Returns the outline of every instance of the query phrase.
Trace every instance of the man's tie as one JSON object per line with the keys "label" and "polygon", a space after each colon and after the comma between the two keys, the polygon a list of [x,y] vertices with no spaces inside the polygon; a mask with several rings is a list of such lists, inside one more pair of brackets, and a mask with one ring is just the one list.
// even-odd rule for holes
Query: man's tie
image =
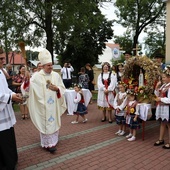
{"label": "man's tie", "polygon": [[66,69],[67,79],[69,79],[68,72],[67,66]]}

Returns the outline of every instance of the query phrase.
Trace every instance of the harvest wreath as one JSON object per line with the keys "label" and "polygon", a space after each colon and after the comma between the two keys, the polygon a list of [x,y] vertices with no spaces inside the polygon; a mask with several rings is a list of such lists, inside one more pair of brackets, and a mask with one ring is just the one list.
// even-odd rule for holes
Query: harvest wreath
{"label": "harvest wreath", "polygon": [[124,66],[124,82],[129,85],[128,86],[129,89],[134,89],[137,95],[138,102],[142,102],[149,103],[152,101],[153,93],[155,84],[157,81],[159,77],[161,72],[156,63],[155,63],[150,59],[146,56],[134,56],[128,60]]}

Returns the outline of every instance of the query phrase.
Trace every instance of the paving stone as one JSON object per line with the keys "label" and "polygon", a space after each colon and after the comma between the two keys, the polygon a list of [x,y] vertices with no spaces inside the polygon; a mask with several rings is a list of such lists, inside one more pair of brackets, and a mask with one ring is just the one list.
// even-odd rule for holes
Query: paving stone
{"label": "paving stone", "polygon": [[[87,115],[88,121],[85,125],[80,118],[80,124],[72,125],[70,122],[76,117],[72,116],[62,115],[62,126],[59,135],[59,142],[57,146],[57,151],[55,154],[51,154],[40,147],[40,142],[39,133],[32,123],[30,119],[24,121],[20,119],[21,115],[16,112],[17,123],[15,126],[15,130],[18,149],[19,160],[18,161],[18,170],[38,170],[42,169],[49,170],[85,170],[83,169],[92,170],[94,169],[99,170],[123,170],[130,169],[135,170],[144,169],[169,170],[169,161],[170,163],[169,151],[161,148],[163,147],[154,147],[153,144],[158,139],[159,133],[159,123],[155,121],[146,122],[145,133],[145,141],[142,140],[142,129],[138,130],[136,141],[132,142],[128,142],[124,136],[120,137],[114,134],[118,128],[116,123],[109,124],[108,122],[101,122],[102,117],[102,113],[98,110],[95,102],[88,107],[89,111]],[[166,133],[165,140],[167,143],[167,135]],[[126,130],[128,135],[129,130],[128,127]]]}

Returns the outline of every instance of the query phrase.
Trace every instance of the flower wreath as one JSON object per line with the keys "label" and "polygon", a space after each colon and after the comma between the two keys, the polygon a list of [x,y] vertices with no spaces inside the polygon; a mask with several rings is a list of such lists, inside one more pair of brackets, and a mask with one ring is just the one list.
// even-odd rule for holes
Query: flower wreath
{"label": "flower wreath", "polygon": [[144,86],[145,92],[148,96],[149,95],[153,94],[153,92],[155,85],[156,81],[157,81],[159,76],[160,76],[161,71],[155,63],[150,59],[146,56],[135,56],[128,59],[128,60],[124,66],[124,78],[126,81],[127,84],[127,79],[129,85],[133,84],[134,86],[139,88],[138,83],[138,79],[140,71],[141,68],[144,76]]}

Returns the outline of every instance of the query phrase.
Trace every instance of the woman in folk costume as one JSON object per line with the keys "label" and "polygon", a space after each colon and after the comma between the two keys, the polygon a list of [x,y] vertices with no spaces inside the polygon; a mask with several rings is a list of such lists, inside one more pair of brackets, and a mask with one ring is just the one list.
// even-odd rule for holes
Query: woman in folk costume
{"label": "woman in folk costume", "polygon": [[[162,83],[160,80],[157,84],[155,88],[155,94],[157,97],[155,99],[157,103],[156,112],[156,120],[160,120],[161,121],[160,125],[160,129],[159,140],[156,142],[155,142],[154,146],[158,146],[164,144],[164,138],[166,127],[167,125],[168,129],[168,134],[169,140],[167,144],[162,147],[165,149],[170,149],[170,71],[168,70],[166,70],[162,75]],[[162,84],[163,82],[163,86]]]}
{"label": "woman in folk costume", "polygon": [[58,141],[59,130],[61,126],[61,115],[65,112],[66,108],[66,106],[64,96],[65,87],[59,74],[53,71],[51,55],[49,51],[45,49],[39,53],[38,57],[42,65],[43,69],[38,72],[32,76],[29,83],[27,81],[23,86],[23,88],[27,91],[28,88],[29,90],[28,106],[30,114],[31,119],[35,126],[40,132],[41,144],[42,147],[46,148],[49,152],[53,153],[56,149],[56,145]]}
{"label": "woman in folk costume", "polygon": [[117,66],[117,81],[122,81],[122,77],[124,73],[124,64],[122,63],[118,63]]}
{"label": "woman in folk costume", "polygon": [[98,108],[102,110],[103,114],[102,122],[106,121],[106,111],[108,111],[108,119],[109,123],[112,123],[112,114],[114,98],[114,90],[116,86],[117,81],[116,74],[113,74],[110,70],[110,64],[106,62],[106,63],[103,64],[102,68],[102,72],[98,77],[97,86],[98,84],[98,95],[97,102]]}

